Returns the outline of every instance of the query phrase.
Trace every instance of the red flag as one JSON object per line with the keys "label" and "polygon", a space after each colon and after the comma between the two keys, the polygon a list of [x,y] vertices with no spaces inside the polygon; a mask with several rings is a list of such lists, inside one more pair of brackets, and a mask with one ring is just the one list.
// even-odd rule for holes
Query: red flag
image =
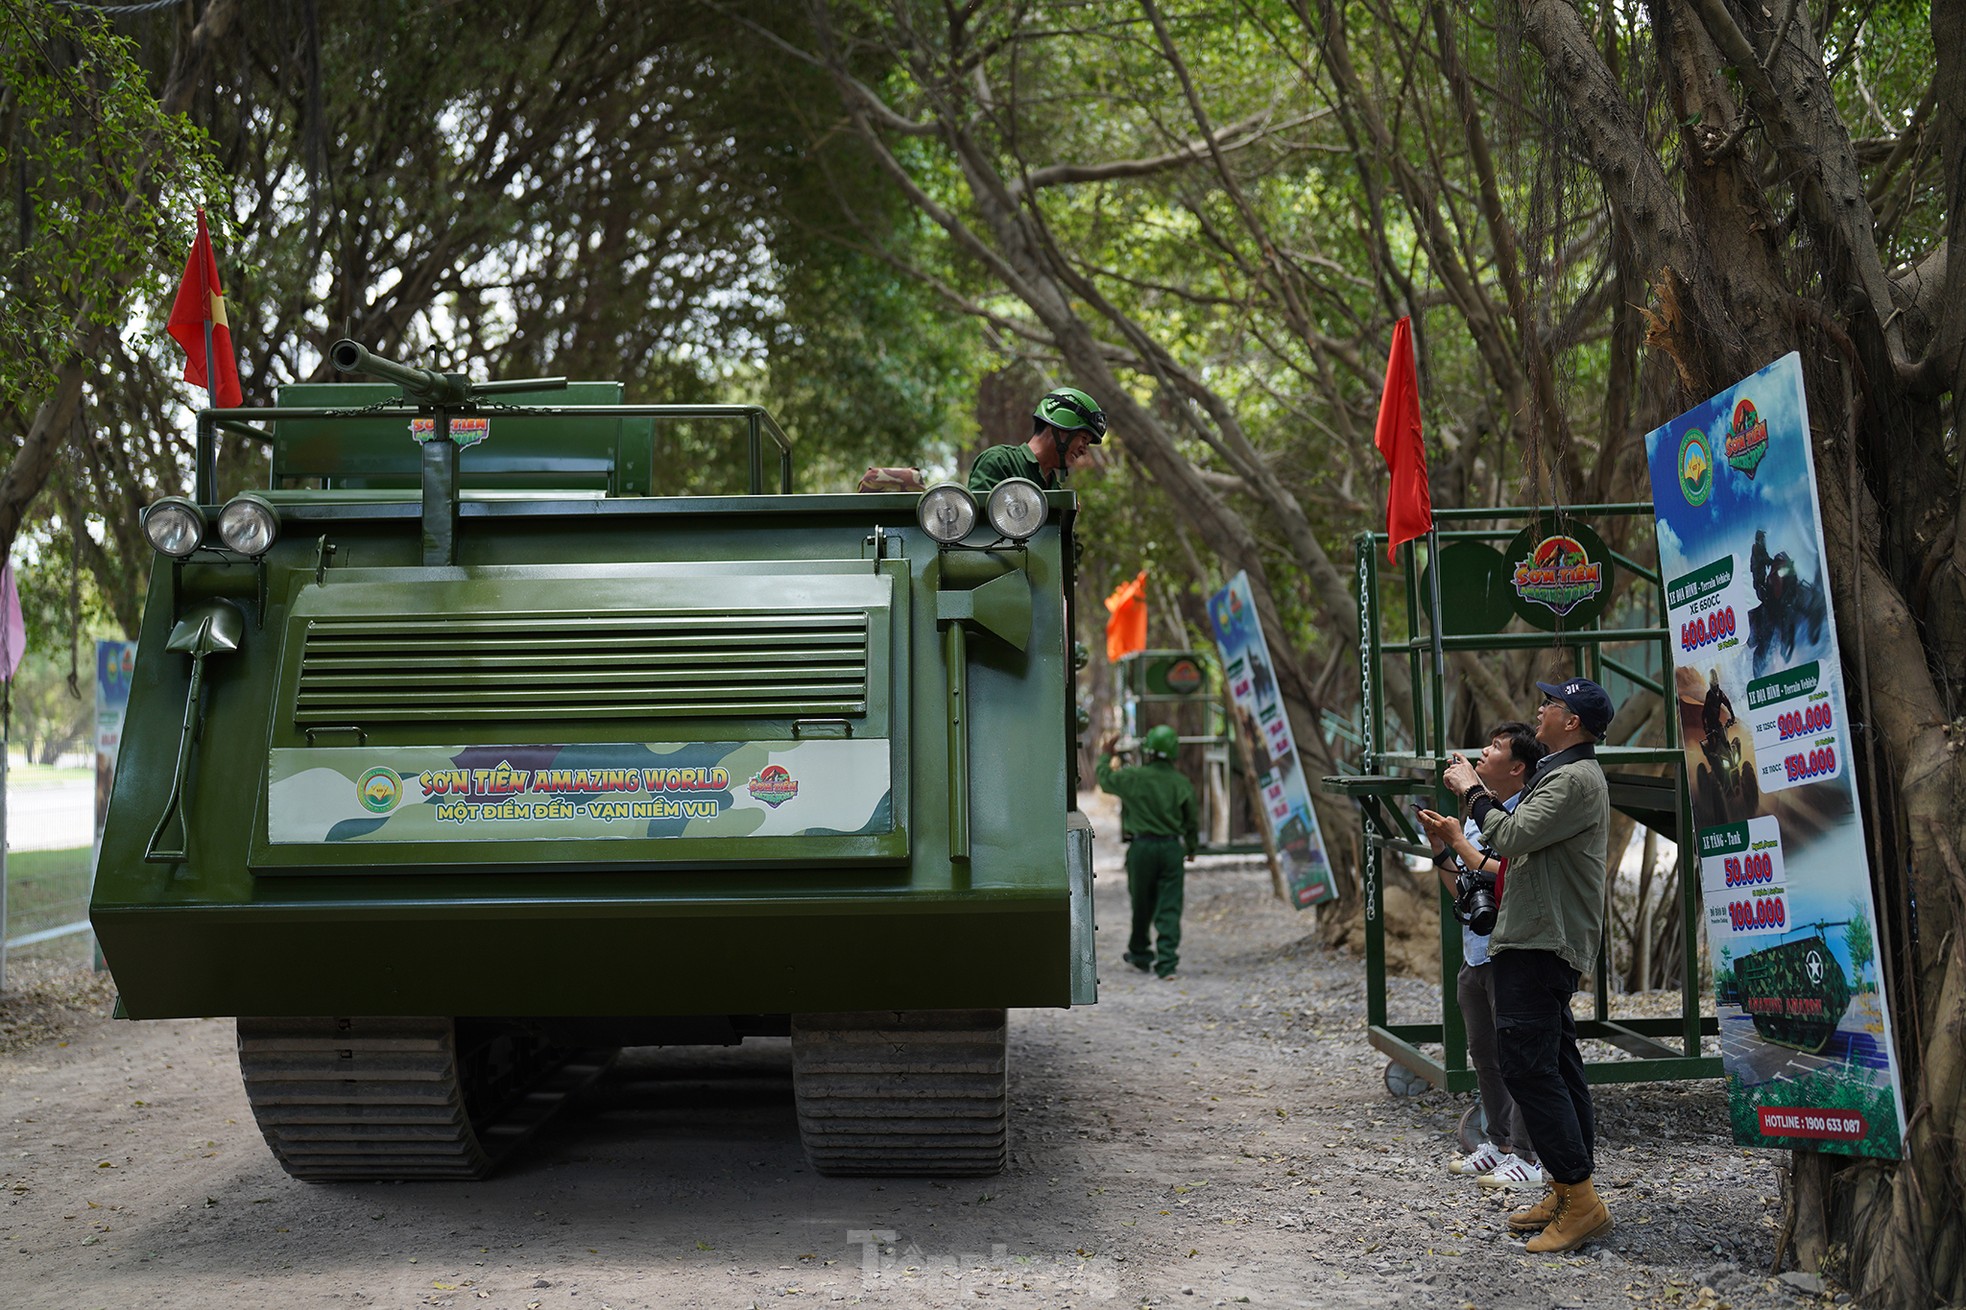
{"label": "red flag", "polygon": [[1396,548],[1404,542],[1424,535],[1432,528],[1433,520],[1409,317],[1402,317],[1395,326],[1375,434],[1375,443],[1389,467],[1390,487],[1387,508],[1388,560],[1392,562]]}
{"label": "red flag", "polygon": [[1111,615],[1106,626],[1108,662],[1117,662],[1127,654],[1146,649],[1147,609],[1145,594],[1147,575],[1144,569],[1132,580],[1121,585],[1104,602]]}
{"label": "red flag", "polygon": [[241,407],[243,400],[222,289],[203,209],[197,210],[197,234],[167,322],[167,331],[188,354],[183,379],[206,387],[214,408]]}

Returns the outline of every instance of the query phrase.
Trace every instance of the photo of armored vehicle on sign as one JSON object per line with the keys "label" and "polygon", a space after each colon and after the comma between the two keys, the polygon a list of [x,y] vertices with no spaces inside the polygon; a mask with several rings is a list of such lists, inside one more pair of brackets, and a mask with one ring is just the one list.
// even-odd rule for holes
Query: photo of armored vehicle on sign
{"label": "photo of armored vehicle on sign", "polygon": [[1783,942],[1748,954],[1734,961],[1736,1001],[1751,1018],[1758,1034],[1769,1042],[1813,1053],[1822,1051],[1834,1035],[1851,999],[1850,983],[1819,927],[1807,937]]}
{"label": "photo of armored vehicle on sign", "polygon": [[[723,1044],[789,1034],[800,1134],[822,1173],[986,1174],[1007,1158],[1006,1011],[1093,1002],[1090,829],[1076,807],[1070,623],[1074,498],[1013,479],[979,505],[961,487],[856,495],[792,495],[791,445],[757,407],[623,405],[615,383],[489,382],[396,364],[342,341],[332,363],[387,383],[288,385],[274,408],[201,413],[195,491],[146,510],[154,567],[90,915],[129,1019],[237,1015],[241,1072],[259,1126],[287,1172],[307,1180],[481,1177],[624,1045]],[[719,422],[749,445],[748,495],[664,496],[657,425]],[[272,486],[218,503],[214,453],[223,434],[243,428],[272,446]]]}

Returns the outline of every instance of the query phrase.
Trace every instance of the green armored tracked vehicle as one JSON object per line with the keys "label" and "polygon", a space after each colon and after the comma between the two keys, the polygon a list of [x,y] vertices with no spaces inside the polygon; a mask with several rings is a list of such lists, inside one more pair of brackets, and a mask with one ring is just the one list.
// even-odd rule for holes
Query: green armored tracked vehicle
{"label": "green armored tracked vehicle", "polygon": [[1851,993],[1846,976],[1819,928],[1825,925],[1813,925],[1818,929],[1808,936],[1752,952],[1734,962],[1735,989],[1739,1004],[1751,1017],[1758,1034],[1766,1041],[1814,1053],[1825,1048],[1850,1004]]}
{"label": "green armored tracked vehicle", "polygon": [[[1070,621],[1073,497],[1013,480],[980,505],[953,485],[918,494],[791,495],[790,445],[760,409],[622,405],[615,384],[496,383],[395,365],[343,341],[333,363],[389,382],[284,387],[277,408],[202,413],[195,494],[150,506],[144,529],[158,551],[90,914],[129,1018],[237,1015],[241,1069],[259,1127],[286,1170],[301,1179],[479,1177],[622,1045],[716,1043],[789,1033],[800,1130],[814,1166],[826,1173],[989,1174],[1006,1160],[1006,1009],[1092,1002],[1090,829],[1076,810]],[[750,495],[662,496],[661,424],[732,423],[748,442]],[[243,427],[272,444],[272,487],[214,503],[218,434]],[[766,443],[778,447],[777,490],[765,492]]]}

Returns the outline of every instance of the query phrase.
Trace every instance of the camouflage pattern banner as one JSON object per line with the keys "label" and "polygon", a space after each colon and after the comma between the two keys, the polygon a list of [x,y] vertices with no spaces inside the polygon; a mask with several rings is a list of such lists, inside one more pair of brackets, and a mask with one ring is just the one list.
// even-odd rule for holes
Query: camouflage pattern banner
{"label": "camouflage pattern banner", "polygon": [[1263,773],[1257,782],[1294,906],[1301,909],[1337,898],[1337,890],[1285,708],[1278,692],[1270,657],[1245,576],[1241,571],[1209,602],[1209,610],[1232,699],[1243,722],[1253,725],[1259,740],[1252,743],[1252,754]]}
{"label": "camouflage pattern banner", "polygon": [[1903,1101],[1882,977],[1864,824],[1849,763],[1847,704],[1830,599],[1800,358],[1793,353],[1647,435],[1647,447],[1676,690],[1734,1136],[1741,1145],[1897,1158],[1902,1152]]}
{"label": "camouflage pattern banner", "polygon": [[893,830],[889,743],[883,739],[827,739],[803,741],[277,749],[270,752],[268,814],[269,842],[287,844],[764,837],[884,834]]}

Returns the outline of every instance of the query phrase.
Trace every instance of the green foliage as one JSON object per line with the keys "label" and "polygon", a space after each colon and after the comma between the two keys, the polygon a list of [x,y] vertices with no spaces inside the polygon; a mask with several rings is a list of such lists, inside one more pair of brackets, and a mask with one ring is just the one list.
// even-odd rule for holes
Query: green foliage
{"label": "green foliage", "polygon": [[201,137],[183,118],[165,115],[145,81],[135,44],[80,8],[38,0],[6,0],[0,11],[0,162],[10,184],[0,194],[0,227],[10,238],[0,271],[0,404],[29,413],[86,325],[118,332],[130,316],[133,300],[155,299],[180,271],[194,199],[224,194]]}
{"label": "green foliage", "polygon": [[89,661],[78,673],[79,696],[72,693],[68,683],[69,666],[66,656],[56,657],[31,651],[24,658],[9,689],[12,724],[12,744],[19,747],[29,761],[52,765],[59,755],[94,746],[93,646],[89,647]]}
{"label": "green foliage", "polygon": [[786,316],[775,332],[767,364],[756,380],[760,397],[798,438],[799,490],[851,490],[865,466],[954,466],[960,436],[972,426],[967,413],[985,360],[977,330],[965,321],[948,319],[923,288],[895,275],[889,266],[871,258],[835,249],[816,251],[785,268]]}
{"label": "green foliage", "polygon": [[86,846],[67,850],[11,852],[7,858],[8,936],[53,928],[87,917],[93,848]]}
{"label": "green foliage", "polygon": [[1865,903],[1861,898],[1852,898],[1850,922],[1845,926],[1844,937],[1854,976],[1853,982],[1859,991],[1863,990],[1865,973],[1876,957],[1875,942]]}

